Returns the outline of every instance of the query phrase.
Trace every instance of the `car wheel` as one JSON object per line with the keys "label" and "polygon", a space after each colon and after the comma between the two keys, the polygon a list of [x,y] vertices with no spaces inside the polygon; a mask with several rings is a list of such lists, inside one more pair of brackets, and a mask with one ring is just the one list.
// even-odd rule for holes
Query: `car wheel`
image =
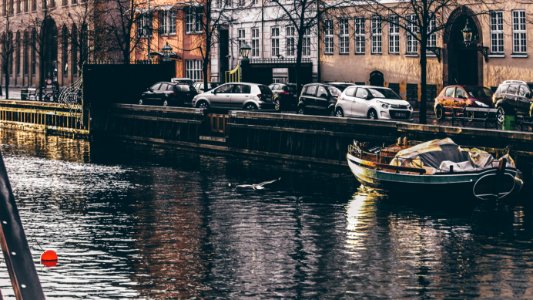
{"label": "car wheel", "polygon": [[503,125],[505,117],[505,112],[504,108],[500,106],[501,107],[498,107],[496,114],[496,118],[499,126]]}
{"label": "car wheel", "polygon": [[141,98],[138,102],[139,105],[143,105],[143,101]]}
{"label": "car wheel", "polygon": [[338,107],[340,108],[337,108],[335,112],[335,116],[340,117],[344,117],[344,114],[342,108]]}
{"label": "car wheel", "polygon": [[297,110],[297,114],[303,115],[305,114],[305,110],[304,107],[299,107]]}
{"label": "car wheel", "polygon": [[374,120],[378,119],[378,117],[377,112],[373,109],[372,109],[368,112],[367,116],[369,119],[373,119]]}
{"label": "car wheel", "polygon": [[208,102],[204,101],[199,101],[196,105],[197,108],[206,109],[210,108],[209,107],[209,106]]}
{"label": "car wheel", "polygon": [[435,107],[435,116],[437,120],[443,120],[445,116],[444,110],[442,106],[438,105],[439,106]]}
{"label": "car wheel", "polygon": [[252,103],[250,103],[244,106],[245,111],[246,110],[257,110],[257,106],[254,104]]}

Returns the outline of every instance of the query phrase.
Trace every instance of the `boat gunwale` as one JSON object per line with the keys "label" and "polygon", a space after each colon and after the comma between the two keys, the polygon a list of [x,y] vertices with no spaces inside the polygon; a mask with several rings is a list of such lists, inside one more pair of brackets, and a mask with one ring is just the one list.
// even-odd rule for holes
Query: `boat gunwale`
{"label": "boat gunwale", "polygon": [[[409,173],[401,172],[401,167],[391,166],[390,165],[391,169],[397,168],[396,172],[391,171],[387,171],[378,168],[378,165],[383,165],[357,157],[348,152],[347,155],[347,159],[360,166],[364,168],[370,169],[380,173],[399,175],[408,176],[422,176],[426,177],[437,176],[441,177],[442,176],[472,175],[479,175],[488,171],[496,171],[499,169],[497,167],[485,168],[478,171],[464,171],[442,172],[431,174],[423,173],[415,171],[410,171]],[[504,169],[516,173],[520,172],[517,168],[513,167],[507,167]],[[425,169],[419,169],[424,170]]]}

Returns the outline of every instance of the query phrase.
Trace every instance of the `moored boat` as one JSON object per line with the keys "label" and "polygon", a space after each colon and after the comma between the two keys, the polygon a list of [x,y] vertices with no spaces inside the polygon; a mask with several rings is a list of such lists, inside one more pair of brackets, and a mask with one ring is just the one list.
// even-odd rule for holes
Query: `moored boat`
{"label": "moored boat", "polygon": [[389,193],[412,197],[430,198],[435,197],[446,197],[450,199],[467,199],[494,200],[510,198],[521,190],[523,184],[520,171],[516,167],[514,161],[508,153],[497,159],[487,152],[476,148],[463,149],[449,138],[434,140],[422,143],[414,143],[403,138],[393,145],[380,147],[354,141],[353,145],[349,146],[347,157],[348,164],[352,172],[361,184],[383,190]]}

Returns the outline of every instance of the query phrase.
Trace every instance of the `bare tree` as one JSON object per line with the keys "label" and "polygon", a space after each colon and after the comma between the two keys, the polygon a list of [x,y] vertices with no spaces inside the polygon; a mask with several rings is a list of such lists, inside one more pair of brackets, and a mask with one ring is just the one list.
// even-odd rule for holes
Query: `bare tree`
{"label": "bare tree", "polygon": [[[419,108],[419,122],[423,124],[427,123],[427,55],[428,51],[437,51],[436,47],[428,47],[428,41],[431,36],[445,29],[449,26],[447,20],[453,9],[462,6],[461,0],[418,0],[396,1],[366,0],[355,0],[354,4],[359,11],[363,11],[374,16],[379,17],[381,21],[402,28],[411,38],[415,39],[418,45],[419,55],[420,74],[421,96]],[[487,14],[489,11],[488,6],[484,0],[475,1],[476,7],[476,14]],[[494,6],[498,0],[493,0],[490,5]]]}
{"label": "bare tree", "polygon": [[71,29],[68,36],[72,44],[73,48],[69,49],[72,56],[76,56],[76,62],[77,64],[76,69],[80,77],[83,67],[83,65],[88,62],[91,54],[90,51],[90,46],[95,44],[94,30],[91,30],[90,26],[91,22],[94,22],[95,15],[97,14],[97,6],[91,1],[84,1],[74,8],[64,12],[65,16],[61,18],[69,21],[68,23],[72,25]]}
{"label": "bare tree", "polygon": [[[2,74],[4,77],[4,84],[6,99],[9,98],[10,72],[10,68],[12,65],[12,59],[14,51],[13,36],[12,32],[10,30],[10,18],[9,13],[6,13],[3,24],[0,23],[5,30],[0,34],[1,57],[2,63],[1,61]],[[1,85],[0,87],[0,96],[1,94]]]}
{"label": "bare tree", "polygon": [[[300,75],[299,74],[301,69],[304,43],[310,43],[310,41],[305,41],[306,34],[313,30],[317,30],[317,33],[320,33],[320,29],[318,28],[323,17],[331,11],[342,7],[349,2],[342,0],[334,1],[312,0],[295,0],[291,1],[281,0],[272,0],[271,2],[279,8],[276,18],[278,22],[287,22],[289,25],[294,27],[297,35],[296,48],[296,67],[295,78],[298,92],[300,89],[302,84]],[[343,13],[339,10],[336,10],[337,13]]]}
{"label": "bare tree", "polygon": [[[146,28],[138,28],[138,32],[134,32],[137,23],[148,14],[151,13],[147,4],[137,0],[98,0],[102,2],[99,6],[99,15],[107,15],[102,19],[106,25],[103,31],[108,38],[104,41],[101,41],[101,46],[106,45],[105,51],[112,51],[115,47],[120,51],[122,58],[124,64],[129,64],[131,55],[135,49],[143,39],[142,31],[151,35],[153,28],[153,24],[145,24]],[[151,14],[149,18],[151,21]]]}

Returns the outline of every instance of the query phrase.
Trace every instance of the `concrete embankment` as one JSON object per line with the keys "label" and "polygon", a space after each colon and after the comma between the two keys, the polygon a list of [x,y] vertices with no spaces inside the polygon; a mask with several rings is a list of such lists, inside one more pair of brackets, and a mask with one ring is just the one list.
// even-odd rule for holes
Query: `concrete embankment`
{"label": "concrete embankment", "polygon": [[69,134],[93,138],[95,143],[110,141],[161,145],[178,149],[242,156],[252,159],[273,159],[285,164],[303,164],[311,167],[346,168],[345,156],[347,147],[354,139],[382,144],[394,143],[397,138],[405,136],[412,140],[424,141],[437,138],[450,137],[457,143],[466,147],[482,147],[500,155],[509,149],[517,164],[527,177],[531,176],[533,168],[533,133],[526,132],[434,125],[424,125],[402,122],[288,114],[241,111],[231,111],[225,114],[208,112],[193,108],[146,106],[126,104],[114,104],[98,110],[91,111],[80,106],[30,101],[13,101],[1,100],[0,105],[0,126],[24,130],[32,130],[58,134]]}
{"label": "concrete embankment", "polygon": [[508,148],[522,170],[530,177],[533,163],[533,134],[528,132],[508,131],[433,125],[423,125],[393,121],[341,118],[333,117],[241,111],[232,111],[227,114],[214,114],[191,108],[158,107],[116,104],[100,117],[93,120],[93,130],[96,140],[108,138],[127,142],[157,144],[188,150],[222,153],[233,155],[245,155],[252,158],[275,159],[289,164],[296,163],[312,166],[345,167],[345,156],[347,147],[354,139],[382,144],[394,143],[398,137],[405,136],[412,140],[419,140],[423,141],[437,138],[450,137],[459,144],[468,147],[481,147],[501,155]]}

